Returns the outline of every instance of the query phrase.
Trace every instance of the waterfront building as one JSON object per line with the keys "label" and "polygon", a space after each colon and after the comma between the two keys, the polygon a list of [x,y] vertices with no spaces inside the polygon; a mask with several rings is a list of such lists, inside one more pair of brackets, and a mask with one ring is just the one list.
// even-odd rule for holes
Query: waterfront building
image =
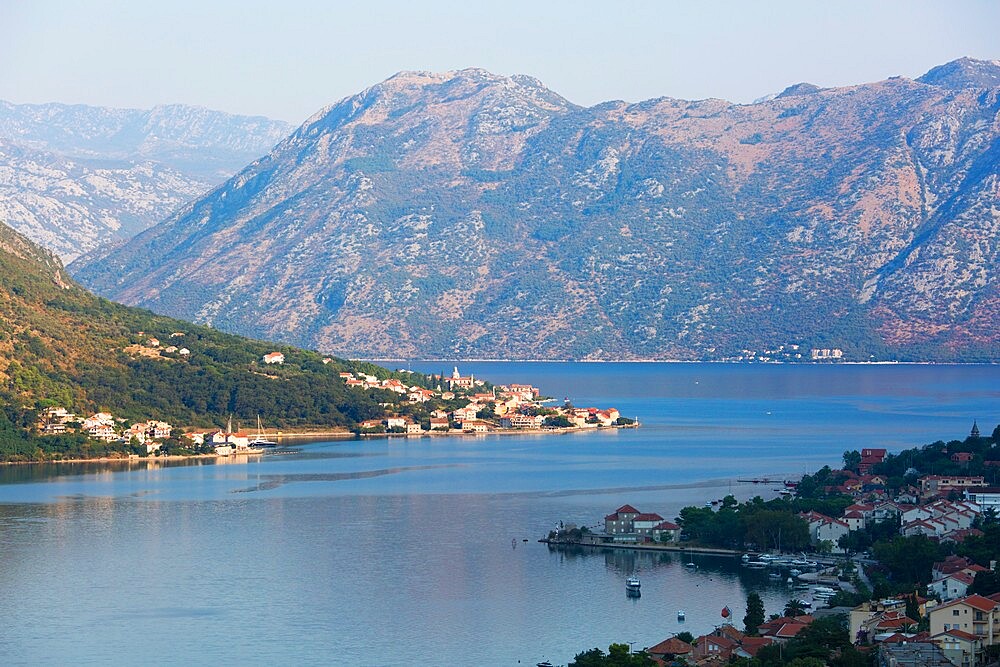
{"label": "waterfront building", "polygon": [[641,513],[632,506],[627,504],[620,507],[612,514],[605,516],[605,533],[612,535],[629,534],[634,533],[633,522],[634,518]]}

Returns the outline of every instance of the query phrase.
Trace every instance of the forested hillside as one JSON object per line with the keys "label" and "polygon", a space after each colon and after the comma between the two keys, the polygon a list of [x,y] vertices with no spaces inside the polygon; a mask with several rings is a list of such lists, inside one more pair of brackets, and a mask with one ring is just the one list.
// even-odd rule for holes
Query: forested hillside
{"label": "forested hillside", "polygon": [[[385,378],[392,374],[378,366],[335,359],[326,364],[318,353],[251,340],[113,303],[94,296],[71,281],[57,258],[7,227],[0,225],[0,398],[4,404],[0,457],[35,447],[19,429],[31,429],[37,409],[57,405],[82,414],[104,410],[129,420],[158,419],[180,426],[224,426],[229,416],[249,427],[260,413],[273,428],[303,425],[350,427],[360,420],[382,416],[382,391],[347,389],[337,373],[344,370],[361,371]],[[262,355],[278,350],[286,356],[283,365],[263,365]]]}

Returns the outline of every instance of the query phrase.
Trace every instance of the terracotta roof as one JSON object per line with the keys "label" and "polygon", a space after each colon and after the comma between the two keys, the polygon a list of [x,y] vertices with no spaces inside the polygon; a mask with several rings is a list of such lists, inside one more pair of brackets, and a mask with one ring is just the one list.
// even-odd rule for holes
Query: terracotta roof
{"label": "terracotta roof", "polygon": [[627,513],[640,514],[640,512],[636,509],[630,505],[626,504],[616,510],[616,513]]}
{"label": "terracotta roof", "polygon": [[904,627],[908,625],[916,625],[918,622],[905,616],[899,616],[901,617],[889,618],[885,618],[877,623],[875,627],[877,629],[896,629]]}
{"label": "terracotta roof", "polygon": [[787,638],[793,637],[799,633],[807,625],[798,623],[789,623],[783,625],[778,631],[774,633],[774,637]]}
{"label": "terracotta roof", "polygon": [[946,630],[943,634],[950,635],[971,641],[976,641],[980,638],[973,634],[957,629]]}
{"label": "terracotta roof", "polygon": [[745,634],[731,625],[723,625],[715,631],[716,636],[724,636],[737,642],[741,642],[745,638]]}
{"label": "terracotta roof", "polygon": [[663,521],[655,526],[653,530],[678,530],[681,528],[676,524],[672,523],[668,521]]}
{"label": "terracotta roof", "polygon": [[674,637],[672,637],[646,649],[646,653],[651,654],[662,654],[681,655],[689,653],[693,651],[694,647],[687,643]]}
{"label": "terracotta roof", "polygon": [[655,513],[641,513],[634,517],[634,521],[662,521],[663,517]]}
{"label": "terracotta roof", "polygon": [[748,653],[751,657],[755,657],[760,648],[767,646],[773,643],[768,637],[745,637],[741,642],[741,648]]}
{"label": "terracotta roof", "polygon": [[965,604],[981,611],[992,611],[999,603],[992,599],[976,594],[957,599],[947,603],[938,606],[933,609],[934,612],[959,604]]}
{"label": "terracotta roof", "polygon": [[716,645],[723,649],[727,649],[731,650],[739,645],[736,641],[725,636],[705,635],[696,640],[699,646],[703,641],[707,643],[711,643]]}

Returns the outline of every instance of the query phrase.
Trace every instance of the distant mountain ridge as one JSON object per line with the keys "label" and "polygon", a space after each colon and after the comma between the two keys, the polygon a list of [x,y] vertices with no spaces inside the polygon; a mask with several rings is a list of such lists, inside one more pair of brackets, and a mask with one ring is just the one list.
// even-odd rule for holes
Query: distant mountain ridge
{"label": "distant mountain ridge", "polygon": [[448,73],[404,72],[317,113],[284,141],[213,192],[121,246],[83,258],[70,267],[80,281],[109,297],[253,336],[281,340],[353,357],[657,359],[733,359],[786,344],[843,349],[849,359],[992,360],[1000,358],[995,319],[1000,312],[996,267],[1000,234],[1000,96],[998,63],[965,60],[937,68],[917,81],[902,78],[830,90],[799,83],[772,99],[749,105],[663,98],[632,104],[609,102],[588,108],[575,106],[530,77],[505,77],[474,69]]}
{"label": "distant mountain ridge", "polygon": [[286,123],[259,117],[238,116],[185,105],[166,105],[147,110],[110,108],[63,104],[19,105],[0,101],[0,218],[68,259],[108,241],[127,238],[168,216],[176,208],[202,194],[275,145],[292,130]]}

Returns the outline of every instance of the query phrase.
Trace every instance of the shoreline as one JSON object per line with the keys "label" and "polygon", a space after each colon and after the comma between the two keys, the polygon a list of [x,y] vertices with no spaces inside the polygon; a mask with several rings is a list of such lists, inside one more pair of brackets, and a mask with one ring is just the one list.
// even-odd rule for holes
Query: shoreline
{"label": "shoreline", "polygon": [[351,362],[385,363],[508,363],[609,364],[713,364],[741,366],[901,366],[907,365],[968,366],[993,366],[1000,365],[1000,361],[959,362],[955,361],[940,362],[934,361],[893,361],[889,360],[877,361],[798,361],[794,362],[774,361],[747,362],[719,360],[653,359],[515,359],[493,358],[441,359],[401,359],[379,358],[347,358]]}
{"label": "shoreline", "polygon": [[[291,433],[276,432],[275,437],[279,440],[279,444],[293,445],[297,442],[281,443],[281,440],[303,442],[318,441],[411,437],[452,437],[528,435],[567,435],[573,433],[604,431],[611,429],[623,429],[638,428],[638,424],[618,426],[586,428],[516,429],[500,429],[483,432],[459,431],[426,431],[419,434],[407,433],[364,433],[358,434],[348,431],[311,431]],[[234,452],[228,455],[214,454],[204,454],[148,456],[129,455],[80,458],[67,458],[21,461],[0,461],[1,466],[60,464],[156,462],[215,459],[227,459],[267,455],[267,450],[245,452]]]}
{"label": "shoreline", "polygon": [[[648,543],[640,544],[610,543],[570,542],[542,538],[536,541],[552,547],[586,547],[599,549],[603,548],[658,552],[683,553],[720,556],[741,557],[746,551],[698,546],[684,546],[673,543]],[[826,566],[834,565],[838,560],[837,556],[824,555],[812,553],[809,558]]]}

